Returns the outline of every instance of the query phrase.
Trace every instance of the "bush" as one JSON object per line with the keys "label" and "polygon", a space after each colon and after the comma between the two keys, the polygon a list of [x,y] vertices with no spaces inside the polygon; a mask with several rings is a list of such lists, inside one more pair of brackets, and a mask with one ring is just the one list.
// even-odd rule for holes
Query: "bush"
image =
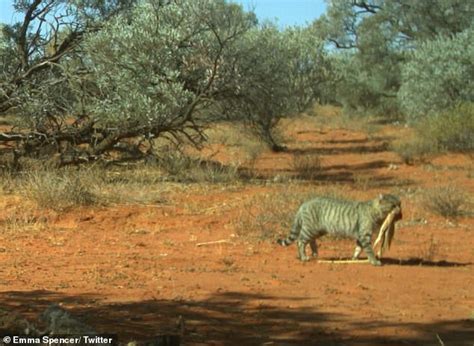
{"label": "bush", "polygon": [[423,120],[416,126],[417,132],[425,142],[435,142],[436,147],[442,150],[456,151],[461,152],[470,152],[474,151],[474,103],[463,103],[449,110],[442,112],[437,115]]}
{"label": "bush", "polygon": [[391,149],[397,153],[406,164],[413,164],[419,162],[426,162],[430,157],[443,151],[466,152],[474,152],[474,103],[462,103],[451,109],[429,117],[419,120],[415,126],[415,136],[392,144]]}
{"label": "bush", "polygon": [[446,218],[456,218],[463,215],[463,206],[467,204],[467,198],[464,192],[457,188],[453,186],[448,186],[444,187],[440,187],[429,190],[425,193],[424,198],[424,202],[425,208],[429,211],[442,216]]}
{"label": "bush", "polygon": [[398,93],[398,100],[403,110],[414,120],[452,108],[459,102],[468,102],[474,99],[474,47],[472,43],[474,36],[474,27],[451,37],[440,36],[436,39],[422,43],[412,54],[409,61],[403,66],[401,86]]}
{"label": "bush", "polygon": [[391,149],[398,154],[404,163],[409,164],[422,163],[427,162],[430,157],[438,152],[438,148],[435,142],[427,140],[423,138],[416,137],[414,138],[408,139],[393,143],[392,142]]}

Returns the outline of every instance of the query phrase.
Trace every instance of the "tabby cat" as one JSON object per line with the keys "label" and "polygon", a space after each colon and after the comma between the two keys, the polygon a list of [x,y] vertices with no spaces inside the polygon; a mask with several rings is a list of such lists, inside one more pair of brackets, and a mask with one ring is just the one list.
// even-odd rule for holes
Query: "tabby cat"
{"label": "tabby cat", "polygon": [[363,249],[372,265],[378,266],[382,263],[375,257],[371,242],[372,232],[381,226],[386,217],[393,209],[398,208],[399,212],[394,218],[394,222],[402,219],[401,204],[400,199],[396,196],[388,194],[381,194],[375,199],[363,202],[342,200],[326,197],[318,197],[302,204],[297,213],[290,233],[287,239],[279,239],[278,243],[283,246],[287,246],[297,240],[298,257],[303,261],[309,260],[305,250],[308,242],[311,248],[313,257],[317,257],[317,248],[316,239],[326,234],[354,238],[357,245],[352,259],[357,259]]}

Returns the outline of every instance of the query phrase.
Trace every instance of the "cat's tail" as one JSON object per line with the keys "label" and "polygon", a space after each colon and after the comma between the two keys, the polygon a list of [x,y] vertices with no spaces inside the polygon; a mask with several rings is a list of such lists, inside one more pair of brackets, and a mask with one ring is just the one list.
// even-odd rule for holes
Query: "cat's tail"
{"label": "cat's tail", "polygon": [[288,246],[292,244],[298,237],[300,233],[301,229],[301,222],[299,217],[297,215],[294,222],[290,232],[287,238],[285,239],[279,239],[278,238],[277,243],[282,246]]}

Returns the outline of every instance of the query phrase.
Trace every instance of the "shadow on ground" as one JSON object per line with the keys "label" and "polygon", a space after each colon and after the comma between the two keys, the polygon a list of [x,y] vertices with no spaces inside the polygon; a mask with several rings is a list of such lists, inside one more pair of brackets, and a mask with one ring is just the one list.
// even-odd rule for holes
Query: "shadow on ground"
{"label": "shadow on ground", "polygon": [[[361,154],[378,153],[388,151],[389,147],[388,143],[384,142],[373,145],[358,145],[359,141],[355,143],[345,142],[351,145],[343,147],[329,147],[317,148],[313,147],[307,148],[290,148],[285,151],[287,153],[301,155],[329,155],[352,154]],[[330,144],[337,144],[334,142]]]}
{"label": "shadow on ground", "polygon": [[[440,260],[442,261],[431,261],[416,257],[406,259],[402,259],[388,258],[382,257],[381,261],[383,265],[404,266],[415,266],[438,267],[465,267],[473,264],[470,262],[459,262]],[[352,261],[352,257],[347,257],[343,258],[339,257],[333,257],[329,258],[321,258],[321,260],[328,261],[332,261],[336,262],[341,261],[342,264],[345,261]],[[362,259],[358,260],[359,261],[364,264],[370,265],[367,261],[367,260]]]}
{"label": "shadow on ground", "polygon": [[[429,323],[392,323],[377,320],[363,321],[354,321],[344,315],[322,313],[317,311],[311,306],[304,308],[284,308],[276,306],[277,297],[260,294],[232,292],[217,293],[204,300],[149,300],[136,302],[118,303],[105,302],[103,297],[90,295],[70,296],[55,292],[38,290],[21,292],[15,291],[0,293],[0,307],[19,314],[34,322],[41,311],[51,303],[63,303],[69,312],[101,332],[118,334],[120,341],[148,339],[153,336],[172,331],[180,314],[185,319],[186,328],[182,343],[186,345],[259,345],[263,344],[282,345],[439,345],[441,340],[447,345],[472,345],[474,338],[474,322],[469,320],[448,321]],[[288,300],[304,303],[305,298],[292,297]],[[378,332],[382,329],[393,331],[392,335]],[[5,328],[0,322],[0,333],[9,332]],[[355,337],[353,331],[358,331]]]}
{"label": "shadow on ground", "polygon": [[390,258],[383,258],[382,260],[383,264],[389,265],[410,266],[416,266],[439,267],[463,267],[468,266],[473,264],[469,262],[455,262],[442,260],[440,261],[433,261],[425,260],[421,258],[398,259]]}

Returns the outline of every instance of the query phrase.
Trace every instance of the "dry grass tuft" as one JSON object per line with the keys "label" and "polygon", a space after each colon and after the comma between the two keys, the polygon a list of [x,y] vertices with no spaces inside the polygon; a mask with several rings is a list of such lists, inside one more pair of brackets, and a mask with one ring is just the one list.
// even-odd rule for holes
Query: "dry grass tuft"
{"label": "dry grass tuft", "polygon": [[245,125],[233,123],[222,123],[207,130],[206,134],[208,137],[208,143],[221,145],[225,147],[225,150],[230,156],[238,158],[242,163],[238,165],[246,168],[246,174],[251,176],[255,174],[255,164],[260,156],[267,148],[260,138],[259,138],[248,128]]}
{"label": "dry grass tuft", "polygon": [[297,173],[298,178],[309,180],[314,180],[320,175],[322,171],[322,167],[321,158],[319,155],[312,154],[297,154],[293,156],[293,160],[292,164],[293,168]]}
{"label": "dry grass tuft", "polygon": [[426,191],[423,196],[423,203],[426,210],[442,216],[446,218],[452,218],[454,219],[463,215],[464,214],[463,207],[469,203],[467,195],[460,189],[454,186],[445,186],[431,189]]}
{"label": "dry grass tuft", "polygon": [[4,219],[0,220],[0,225],[3,232],[7,232],[17,234],[24,232],[32,233],[44,230],[47,226],[47,218],[43,216],[39,216],[38,212],[32,209],[28,209],[25,207],[17,207],[9,212]]}
{"label": "dry grass tuft", "polygon": [[294,215],[298,207],[305,198],[301,194],[287,192],[285,193],[268,193],[257,195],[242,204],[239,215],[235,221],[236,227],[236,231],[239,236],[256,240],[274,240],[277,234],[287,233],[291,226]]}
{"label": "dry grass tuft", "polygon": [[169,180],[180,182],[217,183],[230,183],[240,180],[239,172],[240,164],[235,164],[225,165],[219,162],[192,157],[178,151],[169,151],[161,156],[158,164],[168,175]]}
{"label": "dry grass tuft", "polygon": [[39,207],[61,211],[69,209],[76,206],[94,205],[99,203],[99,199],[95,191],[95,185],[100,178],[86,170],[41,170],[28,172],[22,177],[19,183],[22,189],[22,194],[28,198],[35,201]]}
{"label": "dry grass tuft", "polygon": [[0,195],[5,195],[10,194],[13,192],[15,184],[15,180],[14,178],[9,172],[5,171],[0,171]]}
{"label": "dry grass tuft", "polygon": [[421,247],[419,255],[421,259],[425,262],[432,262],[439,257],[440,253],[440,249],[438,241],[431,235],[429,242],[423,244],[423,246]]}

